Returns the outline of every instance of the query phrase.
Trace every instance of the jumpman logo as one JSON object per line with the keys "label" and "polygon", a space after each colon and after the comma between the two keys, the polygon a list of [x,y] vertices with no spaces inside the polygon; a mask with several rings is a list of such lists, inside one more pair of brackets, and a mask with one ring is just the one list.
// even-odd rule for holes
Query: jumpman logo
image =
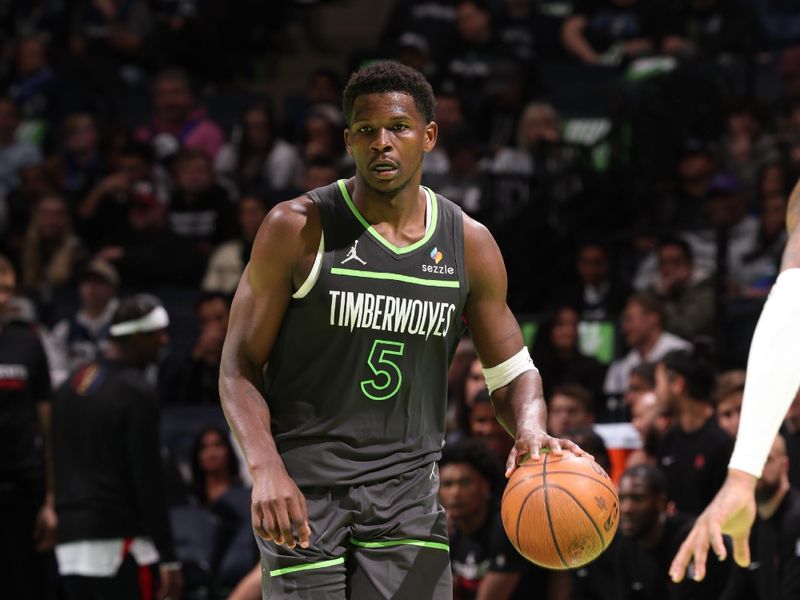
{"label": "jumpman logo", "polygon": [[367,265],[366,261],[362,260],[357,254],[357,250],[358,240],[356,240],[346,256],[341,262],[340,264],[344,264],[352,260],[355,260],[359,262],[363,265]]}

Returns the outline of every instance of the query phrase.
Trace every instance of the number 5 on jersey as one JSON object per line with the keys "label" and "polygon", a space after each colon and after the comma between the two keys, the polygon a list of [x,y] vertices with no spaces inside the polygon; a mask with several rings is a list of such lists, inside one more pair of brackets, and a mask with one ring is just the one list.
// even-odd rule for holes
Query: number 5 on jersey
{"label": "number 5 on jersey", "polygon": [[392,357],[402,357],[404,350],[404,343],[377,339],[374,342],[367,361],[369,367],[375,378],[362,380],[360,384],[362,392],[369,398],[376,401],[388,400],[395,396],[399,390],[402,383],[402,374],[399,367]]}

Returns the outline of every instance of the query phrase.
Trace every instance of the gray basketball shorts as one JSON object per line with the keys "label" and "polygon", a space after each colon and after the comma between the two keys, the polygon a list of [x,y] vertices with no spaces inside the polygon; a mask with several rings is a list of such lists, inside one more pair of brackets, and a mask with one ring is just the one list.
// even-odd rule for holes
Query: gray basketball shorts
{"label": "gray basketball shorts", "polygon": [[438,500],[438,469],[430,464],[388,481],[358,486],[326,488],[306,488],[302,490],[306,498],[311,535],[309,547],[291,549],[256,536],[262,559],[262,598],[269,600],[452,600],[452,587],[445,513]]}

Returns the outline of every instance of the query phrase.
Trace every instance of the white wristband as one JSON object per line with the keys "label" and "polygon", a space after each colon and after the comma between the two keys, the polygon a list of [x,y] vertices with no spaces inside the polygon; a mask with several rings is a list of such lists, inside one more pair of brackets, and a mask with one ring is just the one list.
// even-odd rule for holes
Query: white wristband
{"label": "white wristband", "polygon": [[781,273],[773,287],[761,314],[751,342],[740,422],[735,447],[728,466],[760,477],[774,439],[800,385],[800,268],[792,268]]}
{"label": "white wristband", "polygon": [[538,372],[529,354],[527,347],[523,347],[519,352],[498,365],[488,368],[483,368],[484,377],[490,394],[496,390],[507,385],[524,372],[532,370]]}

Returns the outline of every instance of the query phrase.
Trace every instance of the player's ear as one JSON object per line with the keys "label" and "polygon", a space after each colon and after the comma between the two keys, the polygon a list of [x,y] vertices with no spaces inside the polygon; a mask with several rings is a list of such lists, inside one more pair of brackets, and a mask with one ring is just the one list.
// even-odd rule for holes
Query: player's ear
{"label": "player's ear", "polygon": [[438,125],[433,121],[432,121],[426,125],[425,130],[425,140],[423,148],[424,152],[430,152],[435,146],[437,140],[438,134]]}
{"label": "player's ear", "polygon": [[347,153],[352,156],[352,149],[350,141],[350,132],[349,128],[346,128],[343,133],[345,146]]}

